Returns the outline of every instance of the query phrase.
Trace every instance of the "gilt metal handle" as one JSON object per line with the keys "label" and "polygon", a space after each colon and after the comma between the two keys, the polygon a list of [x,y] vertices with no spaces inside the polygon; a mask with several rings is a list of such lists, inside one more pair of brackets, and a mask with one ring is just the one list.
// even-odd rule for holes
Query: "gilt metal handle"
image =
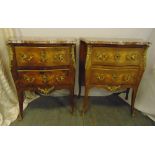
{"label": "gilt metal handle", "polygon": [[108,59],[108,55],[104,54],[98,54],[97,57],[98,60],[103,61],[107,60]]}
{"label": "gilt metal handle", "polygon": [[127,54],[126,59],[130,61],[135,61],[136,59],[136,55],[134,54],[132,55],[128,55]]}
{"label": "gilt metal handle", "polygon": [[127,82],[131,79],[132,76],[128,74],[129,75],[125,75],[123,79],[126,83]]}
{"label": "gilt metal handle", "polygon": [[98,74],[96,78],[101,81],[105,79],[105,78],[104,74],[99,74],[101,75]]}
{"label": "gilt metal handle", "polygon": [[64,56],[62,54],[59,54],[55,55],[54,59],[57,61],[62,62],[64,61]]}
{"label": "gilt metal handle", "polygon": [[131,58],[131,60],[135,60],[136,59],[136,55],[132,55]]}
{"label": "gilt metal handle", "polygon": [[56,80],[59,82],[63,81],[65,79],[64,76],[59,76],[61,77],[56,77]]}
{"label": "gilt metal handle", "polygon": [[22,61],[29,62],[32,60],[33,56],[29,56],[25,54],[22,54],[21,57],[22,57]]}
{"label": "gilt metal handle", "polygon": [[32,83],[35,79],[34,77],[30,77],[26,75],[24,75],[24,80],[28,82],[28,83]]}

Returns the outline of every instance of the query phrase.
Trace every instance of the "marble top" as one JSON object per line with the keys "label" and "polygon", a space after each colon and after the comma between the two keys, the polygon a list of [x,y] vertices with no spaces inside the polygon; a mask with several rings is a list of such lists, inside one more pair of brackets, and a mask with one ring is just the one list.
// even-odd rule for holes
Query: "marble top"
{"label": "marble top", "polygon": [[114,38],[110,39],[104,38],[81,38],[81,40],[89,44],[101,44],[116,45],[142,45],[149,46],[150,44],[150,42],[147,42],[141,39],[136,39],[120,38]]}
{"label": "marble top", "polygon": [[17,38],[17,37],[15,38],[10,38],[7,43],[10,44],[75,44],[77,40],[74,38],[43,38],[39,37],[41,38],[37,37],[26,37],[20,38],[22,37]]}

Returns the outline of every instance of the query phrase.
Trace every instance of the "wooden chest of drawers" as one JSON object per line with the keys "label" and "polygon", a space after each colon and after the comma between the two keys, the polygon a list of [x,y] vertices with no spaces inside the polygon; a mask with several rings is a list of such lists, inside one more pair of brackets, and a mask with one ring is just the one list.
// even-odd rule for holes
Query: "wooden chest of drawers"
{"label": "wooden chest of drawers", "polygon": [[103,40],[85,39],[81,39],[80,46],[80,67],[79,88],[83,85],[85,86],[85,97],[83,107],[83,111],[86,112],[88,108],[88,95],[89,91],[92,87],[103,88],[109,91],[114,92],[122,89],[126,89],[132,88],[131,110],[132,114],[134,110],[134,104],[138,87],[142,77],[145,67],[146,55],[146,51],[149,45],[149,42],[140,42],[129,40],[131,41],[113,41]]}
{"label": "wooden chest of drawers", "polygon": [[16,86],[19,102],[20,115],[23,119],[23,109],[24,91],[26,90],[35,91],[43,94],[47,94],[56,89],[70,89],[70,99],[71,111],[73,112],[74,105],[73,98],[74,94],[75,76],[75,51],[76,47],[75,40],[48,40],[27,40],[29,39],[21,40],[16,40],[12,39],[14,40],[9,40],[8,44],[11,48],[11,69],[14,81]]}

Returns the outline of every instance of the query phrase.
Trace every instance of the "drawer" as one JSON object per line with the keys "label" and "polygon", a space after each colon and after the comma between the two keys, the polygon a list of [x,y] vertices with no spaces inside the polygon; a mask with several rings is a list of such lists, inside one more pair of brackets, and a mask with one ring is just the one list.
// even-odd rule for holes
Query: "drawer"
{"label": "drawer", "polygon": [[70,47],[65,47],[65,46],[63,47],[15,47],[16,56],[17,66],[21,67],[24,66],[46,66],[44,67],[51,66],[57,66],[70,65],[71,57],[71,51]]}
{"label": "drawer", "polygon": [[65,69],[59,70],[61,69],[57,69],[55,70],[31,70],[33,71],[29,70],[25,71],[21,70],[18,70],[18,77],[20,81],[20,84],[27,86],[40,85],[58,85],[65,84],[63,85],[70,84],[71,84],[73,80],[72,81],[72,77],[70,73],[70,70]]}
{"label": "drawer", "polygon": [[140,48],[120,48],[102,47],[92,47],[92,51],[91,58],[92,65],[109,65],[122,66],[126,65],[127,66],[139,66],[142,62],[143,64],[144,58],[144,49]]}
{"label": "drawer", "polygon": [[93,84],[97,85],[108,84],[121,85],[119,84],[126,85],[131,85],[136,83],[138,75],[138,69],[125,68],[121,69],[123,68],[102,68],[104,69],[98,68],[93,68],[91,69],[90,78],[90,83]]}

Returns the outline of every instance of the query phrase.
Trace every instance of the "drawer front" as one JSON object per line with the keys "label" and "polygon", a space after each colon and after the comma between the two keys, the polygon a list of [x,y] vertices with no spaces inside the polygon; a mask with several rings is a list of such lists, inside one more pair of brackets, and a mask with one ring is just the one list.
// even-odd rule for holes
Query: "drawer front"
{"label": "drawer front", "polygon": [[90,79],[90,83],[93,84],[98,85],[107,84],[122,85],[120,84],[124,85],[127,84],[131,85],[136,83],[138,75],[138,69],[123,69],[119,68],[115,69],[111,69],[107,68],[103,69],[92,68],[91,70]]}
{"label": "drawer front", "polygon": [[38,71],[40,70],[32,71],[34,70],[30,71],[21,71],[23,70],[18,71],[18,76],[20,80],[20,82],[21,84],[26,86],[41,85],[58,85],[65,84],[63,85],[70,84],[71,84],[73,80],[72,80],[71,76],[72,77],[69,70],[65,69],[61,70],[56,69],[58,70],[45,71],[43,70]]}
{"label": "drawer front", "polygon": [[120,48],[102,47],[92,47],[92,54],[91,59],[92,65],[109,65],[122,66],[126,65],[133,66],[138,66],[142,63],[144,63],[144,49],[140,48]]}
{"label": "drawer front", "polygon": [[17,66],[21,67],[22,66],[56,66],[65,65],[69,65],[71,60],[70,49],[71,51],[70,47],[17,47],[15,48],[16,56]]}

